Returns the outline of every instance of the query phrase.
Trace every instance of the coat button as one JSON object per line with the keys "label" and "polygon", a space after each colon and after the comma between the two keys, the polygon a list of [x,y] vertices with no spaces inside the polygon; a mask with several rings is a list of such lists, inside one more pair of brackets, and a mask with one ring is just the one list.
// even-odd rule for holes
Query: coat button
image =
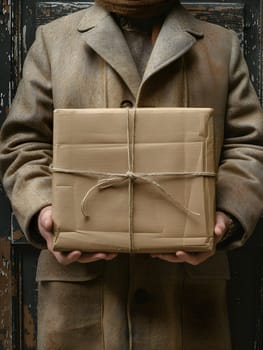
{"label": "coat button", "polygon": [[132,108],[133,107],[133,103],[129,100],[124,100],[120,103],[120,107],[123,108]]}
{"label": "coat button", "polygon": [[150,300],[150,296],[148,292],[145,290],[140,288],[136,290],[134,294],[134,303],[139,304],[145,304],[149,302]]}

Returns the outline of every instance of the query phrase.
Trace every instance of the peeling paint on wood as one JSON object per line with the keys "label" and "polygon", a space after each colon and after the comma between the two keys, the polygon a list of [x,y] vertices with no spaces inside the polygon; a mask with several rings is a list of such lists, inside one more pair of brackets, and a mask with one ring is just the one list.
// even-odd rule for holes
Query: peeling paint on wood
{"label": "peeling paint on wood", "polygon": [[11,217],[11,234],[10,241],[11,239],[11,244],[15,245],[28,244],[28,243],[23,233],[22,232],[20,227],[16,219],[14,214],[12,212]]}
{"label": "peeling paint on wood", "polygon": [[17,245],[13,247],[13,273],[15,278],[13,280],[14,286],[13,290],[14,290],[12,302],[13,316],[13,326],[12,338],[16,350],[36,350],[36,344],[37,322],[36,320],[37,304],[37,286],[35,280],[36,268],[39,251],[29,246],[23,245]]}
{"label": "peeling paint on wood", "polygon": [[24,305],[24,341],[27,348],[28,349],[34,349],[35,345],[35,332],[34,321],[31,309],[31,305],[30,304],[28,305]]}
{"label": "peeling paint on wood", "polygon": [[93,3],[93,1],[87,2],[67,2],[69,3],[61,2],[56,2],[52,1],[54,2],[40,2],[37,4],[36,13],[36,19],[37,25],[39,25],[43,23],[46,23],[57,18],[68,14],[88,7]]}
{"label": "peeling paint on wood", "polygon": [[[8,222],[10,215],[10,208],[2,187],[0,183],[0,350],[12,350],[12,307],[11,303],[12,295],[12,277],[10,251],[10,243],[8,239],[8,235],[10,232],[10,225]],[[11,28],[11,3],[7,0],[2,0],[0,3],[0,79],[0,127],[8,112],[10,98],[9,93],[10,71]]]}
{"label": "peeling paint on wood", "polygon": [[10,18],[11,8],[10,1],[6,0],[2,0],[0,3],[0,44],[1,48],[0,61],[0,65],[1,69],[0,74],[0,127],[7,114],[9,106],[9,93],[8,89],[10,78],[9,72],[10,62],[11,37],[11,16]]}
{"label": "peeling paint on wood", "polygon": [[11,316],[11,275],[10,252],[10,246],[5,238],[0,238],[0,349],[7,350],[11,350],[11,323],[12,325]]}
{"label": "peeling paint on wood", "polygon": [[210,3],[198,4],[185,3],[185,5],[194,15],[200,19],[220,25],[233,30],[238,34],[241,42],[243,38],[244,22],[244,4],[237,4],[233,3],[229,4],[214,4]]}
{"label": "peeling paint on wood", "polygon": [[262,18],[262,12],[263,6],[261,0],[250,0],[249,2],[250,6],[246,6],[245,27],[244,33],[245,49],[245,54],[246,58],[251,74],[251,79],[254,86],[262,102],[263,102],[262,87],[263,82],[262,79],[262,57],[263,59],[262,50],[262,29],[263,25]]}
{"label": "peeling paint on wood", "polygon": [[22,232],[20,231],[12,231],[12,241],[14,244],[16,240],[17,241],[23,238],[24,238],[24,236]]}

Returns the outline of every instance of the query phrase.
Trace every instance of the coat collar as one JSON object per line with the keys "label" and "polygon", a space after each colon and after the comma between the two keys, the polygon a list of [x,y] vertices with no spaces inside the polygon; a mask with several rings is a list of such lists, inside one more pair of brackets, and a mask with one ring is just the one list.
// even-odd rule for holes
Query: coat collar
{"label": "coat collar", "polygon": [[165,20],[157,39],[148,63],[142,81],[124,37],[120,29],[108,12],[96,4],[88,9],[78,26],[78,31],[82,33],[83,38],[91,48],[107,62],[121,77],[135,97],[140,87],[148,79],[155,73],[180,57],[194,45],[197,39],[203,37],[200,22],[187,12],[181,4],[177,3],[169,14]]}

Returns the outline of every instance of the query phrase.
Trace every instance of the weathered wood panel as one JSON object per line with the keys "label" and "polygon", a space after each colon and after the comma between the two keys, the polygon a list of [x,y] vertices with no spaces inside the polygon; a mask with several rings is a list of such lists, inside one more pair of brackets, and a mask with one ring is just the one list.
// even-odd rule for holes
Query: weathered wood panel
{"label": "weathered wood panel", "polygon": [[263,305],[262,294],[262,282],[263,256],[262,247],[256,247],[252,239],[246,247],[230,252],[229,255],[231,271],[231,279],[228,286],[228,294],[229,312],[231,332],[233,344],[233,350],[263,350],[262,343],[262,315],[262,309]]}
{"label": "weathered wood panel", "polygon": [[[0,185],[0,350],[11,350],[11,334],[12,316],[11,309],[12,287],[11,261],[10,254],[10,244],[7,238],[10,233],[10,226],[9,222],[10,214],[10,209],[1,184]],[[0,75],[0,127],[8,112],[9,106],[11,99],[11,89],[10,82],[11,78],[10,65],[11,59],[10,55],[11,43],[11,7],[9,1],[5,0],[0,3],[0,68],[1,66]]]}
{"label": "weathered wood panel", "polygon": [[12,261],[13,261],[14,270],[16,273],[16,277],[14,280],[14,289],[15,291],[12,303],[13,313],[16,317],[13,317],[13,322],[12,339],[13,349],[26,350],[32,350],[36,349],[37,317],[37,286],[35,282],[36,267],[36,263],[39,253],[38,251],[28,246],[22,245],[24,246],[16,246],[13,251]]}
{"label": "weathered wood panel", "polygon": [[36,19],[37,25],[38,25],[44,22],[45,23],[52,20],[57,18],[68,14],[86,8],[92,4],[92,2],[71,2],[67,3],[59,2],[39,2],[37,3],[36,14]]}
{"label": "weathered wood panel", "polygon": [[12,279],[11,278],[11,263],[9,251],[10,247],[6,239],[1,237],[0,240],[0,350],[7,350],[11,349],[12,317],[11,306],[12,308],[11,299],[11,289],[12,291],[11,283]]}
{"label": "weathered wood panel", "polygon": [[245,14],[244,18],[245,22],[244,33],[244,51],[246,59],[250,72],[251,79],[254,86],[262,103],[263,103],[263,92],[262,88],[263,84],[262,75],[262,60],[263,56],[262,49],[263,39],[262,34],[263,22],[262,18],[263,12],[263,4],[262,0],[245,0]]}
{"label": "weathered wood panel", "polygon": [[0,127],[8,112],[10,101],[11,103],[10,86],[10,65],[11,59],[10,55],[11,47],[11,7],[8,1],[7,0],[0,2],[0,43],[1,47],[0,64],[1,69],[0,72]]}
{"label": "weathered wood panel", "polygon": [[[194,4],[190,2],[183,2],[186,7],[195,15],[199,18],[205,20],[230,28],[234,30],[242,37],[244,25],[244,5],[240,4],[235,4],[227,5],[207,3],[201,4]],[[45,1],[41,2],[38,2],[36,6],[36,24],[38,25],[46,23],[59,17],[85,8],[91,5],[93,2],[70,2],[66,3],[62,2],[52,2]]]}

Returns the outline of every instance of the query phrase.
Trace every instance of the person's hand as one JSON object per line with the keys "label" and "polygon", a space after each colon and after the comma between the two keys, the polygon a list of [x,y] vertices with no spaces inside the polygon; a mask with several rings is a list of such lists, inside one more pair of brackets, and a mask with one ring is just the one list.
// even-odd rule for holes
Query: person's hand
{"label": "person's hand", "polygon": [[205,252],[197,253],[193,252],[177,251],[176,253],[162,254],[153,254],[152,257],[158,258],[169,262],[178,263],[188,263],[192,265],[197,265],[203,262],[213,255],[215,255],[216,245],[223,237],[228,230],[231,224],[231,218],[224,213],[217,210],[216,215],[216,221],[214,230],[215,242],[214,249],[210,252]]}
{"label": "person's hand", "polygon": [[62,264],[62,265],[66,265],[70,264],[74,262],[84,263],[88,263],[100,260],[111,260],[117,256],[117,254],[101,253],[93,253],[89,254],[80,252],[82,251],[61,252],[57,252],[53,250],[52,246],[53,236],[52,231],[53,227],[52,212],[52,206],[47,206],[40,211],[38,218],[38,228],[41,235],[46,241],[48,250],[54,255],[58,262]]}

